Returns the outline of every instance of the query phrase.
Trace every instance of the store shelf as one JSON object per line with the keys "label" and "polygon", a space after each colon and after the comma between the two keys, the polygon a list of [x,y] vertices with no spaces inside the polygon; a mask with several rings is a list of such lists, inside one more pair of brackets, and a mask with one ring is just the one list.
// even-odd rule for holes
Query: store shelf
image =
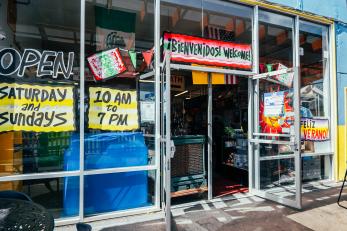
{"label": "store shelf", "polygon": [[195,188],[191,189],[183,190],[175,192],[172,192],[171,195],[172,198],[177,197],[190,195],[200,193],[206,192],[209,189],[205,186],[200,188]]}

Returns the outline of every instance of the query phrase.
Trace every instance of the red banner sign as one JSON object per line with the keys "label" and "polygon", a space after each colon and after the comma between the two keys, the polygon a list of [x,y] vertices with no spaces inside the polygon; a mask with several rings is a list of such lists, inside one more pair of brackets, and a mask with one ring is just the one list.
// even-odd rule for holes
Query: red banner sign
{"label": "red banner sign", "polygon": [[171,51],[171,60],[174,61],[192,63],[207,65],[245,69],[252,69],[252,54],[251,45],[243,44],[238,44],[216,40],[202,38],[179,34],[169,33],[165,32],[164,35],[164,51]]}

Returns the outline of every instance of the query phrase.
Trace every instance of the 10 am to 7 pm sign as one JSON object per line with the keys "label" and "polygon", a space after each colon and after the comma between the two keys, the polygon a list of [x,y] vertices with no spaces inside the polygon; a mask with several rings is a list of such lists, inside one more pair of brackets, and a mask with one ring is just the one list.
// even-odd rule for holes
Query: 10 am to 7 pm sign
{"label": "10 am to 7 pm sign", "polygon": [[325,141],[330,139],[329,136],[329,120],[327,119],[313,118],[301,118],[301,140],[310,141]]}
{"label": "10 am to 7 pm sign", "polygon": [[116,89],[111,88],[93,87],[89,87],[89,108],[88,117],[89,121],[87,126],[92,129],[96,129],[114,131],[122,131],[135,130],[139,128],[138,106],[137,97],[137,93],[135,90],[131,91],[124,91]]}
{"label": "10 am to 7 pm sign", "polygon": [[234,43],[191,36],[179,34],[164,32],[164,51],[171,51],[171,60],[181,62],[209,65],[243,69],[252,69],[252,58],[251,45]]}
{"label": "10 am to 7 pm sign", "polygon": [[71,131],[75,130],[74,121],[74,107],[73,86],[64,86],[55,87],[51,86],[35,85],[11,83],[0,83],[0,132],[7,131],[23,131],[46,132],[54,132]]}

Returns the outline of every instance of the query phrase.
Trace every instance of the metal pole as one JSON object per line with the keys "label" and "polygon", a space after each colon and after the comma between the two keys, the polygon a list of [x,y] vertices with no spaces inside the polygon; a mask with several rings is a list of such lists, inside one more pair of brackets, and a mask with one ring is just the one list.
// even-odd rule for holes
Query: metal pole
{"label": "metal pole", "polygon": [[85,69],[85,0],[80,0],[81,4],[80,31],[80,99],[79,97],[80,117],[79,115],[80,123],[79,127],[80,131],[79,133],[80,135],[80,146],[79,144],[80,149],[79,158],[80,158],[79,162],[80,172],[79,183],[80,181],[79,188],[79,217],[82,222],[84,218],[84,129],[85,117],[84,119],[85,111],[84,103],[85,91],[85,75],[84,77]]}
{"label": "metal pole", "polygon": [[171,89],[170,83],[171,77],[170,62],[170,55],[168,52],[165,56],[166,65],[165,86],[165,99],[166,103],[164,105],[166,111],[165,116],[165,127],[166,125],[165,132],[165,149],[166,147],[165,154],[165,166],[166,172],[165,176],[166,186],[165,184],[166,189],[165,190],[166,194],[165,199],[166,197],[166,229],[167,231],[171,231],[171,91],[170,93]]}
{"label": "metal pole", "polygon": [[213,142],[212,131],[212,115],[213,117],[212,110],[212,78],[211,73],[208,73],[208,140],[208,159],[207,157],[208,165],[208,200],[211,200],[213,196],[212,194],[213,190],[212,181],[212,146]]}
{"label": "metal pole", "polygon": [[299,16],[295,16],[294,39],[294,78],[294,82],[293,86],[294,94],[294,112],[295,116],[294,120],[295,138],[295,151],[294,149],[295,157],[295,175],[296,197],[296,207],[300,209],[302,206],[302,198],[301,191],[302,193],[301,162],[301,141],[300,122],[301,118],[300,113],[300,68],[299,70],[300,65],[299,46],[300,46],[299,33],[299,20],[300,20]]}
{"label": "metal pole", "polygon": [[155,90],[155,128],[155,161],[156,159],[155,165],[157,166],[156,171],[155,195],[155,204],[158,208],[160,205],[160,167],[161,166],[160,159],[161,161],[160,152],[160,140],[161,136],[160,127],[161,118],[160,107],[160,54],[160,0],[155,0],[155,18],[154,16],[155,23],[154,39],[155,39],[154,43],[155,47],[154,54],[155,70],[154,68]]}
{"label": "metal pole", "polygon": [[[249,177],[248,175],[249,181],[249,190],[251,193],[255,186],[255,167],[254,162],[255,164],[254,146],[259,144],[250,143],[250,141],[253,137],[255,123],[254,118],[254,85],[253,87],[254,82],[250,77],[248,80],[248,141],[248,163]],[[258,6],[255,6],[253,12],[253,28],[252,39],[253,45],[252,43],[253,51],[253,72],[259,74],[259,49],[258,18]]]}

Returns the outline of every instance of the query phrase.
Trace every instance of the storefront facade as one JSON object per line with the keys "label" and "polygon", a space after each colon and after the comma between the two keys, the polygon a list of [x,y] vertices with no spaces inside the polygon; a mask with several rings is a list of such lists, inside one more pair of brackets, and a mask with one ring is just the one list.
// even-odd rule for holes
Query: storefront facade
{"label": "storefront facade", "polygon": [[[174,106],[185,93],[198,89],[200,98],[205,99],[205,115],[201,117],[204,137],[198,141],[204,142],[201,168],[205,168],[201,186],[207,189],[208,199],[212,199],[214,138],[217,125],[214,121],[214,104],[219,96],[214,95],[217,78],[239,78],[238,88],[245,87],[237,93],[245,104],[238,104],[238,122],[245,136],[247,161],[241,168],[247,168],[248,188],[251,193],[300,209],[302,184],[306,181],[339,179],[343,176],[345,155],[343,138],[345,130],[342,124],[344,107],[337,108],[337,102],[344,103],[345,94],[342,61],[336,61],[336,53],[343,52],[335,45],[344,39],[343,20],[326,13],[300,5],[281,6],[257,1],[169,0],[51,1],[35,0],[31,1],[1,1],[0,10],[0,94],[0,190],[15,190],[24,192],[52,212],[58,225],[97,220],[159,210],[170,211],[171,183],[171,162],[175,154],[173,137],[191,135],[177,114],[193,115],[196,104],[188,102],[194,95],[182,98],[183,105],[192,105],[189,112]],[[193,57],[198,51],[187,58],[187,52],[182,48],[183,55],[174,57],[173,42],[183,38],[190,43],[215,44],[223,48],[240,49],[240,63],[233,60],[224,65],[211,58],[212,66]],[[274,191],[278,186],[275,182],[284,182],[295,193],[289,196],[280,196]],[[278,180],[273,172],[266,170],[278,168]],[[195,79],[187,84],[186,77]],[[165,41],[165,33],[171,37]],[[218,85],[227,85],[226,81]]]}

